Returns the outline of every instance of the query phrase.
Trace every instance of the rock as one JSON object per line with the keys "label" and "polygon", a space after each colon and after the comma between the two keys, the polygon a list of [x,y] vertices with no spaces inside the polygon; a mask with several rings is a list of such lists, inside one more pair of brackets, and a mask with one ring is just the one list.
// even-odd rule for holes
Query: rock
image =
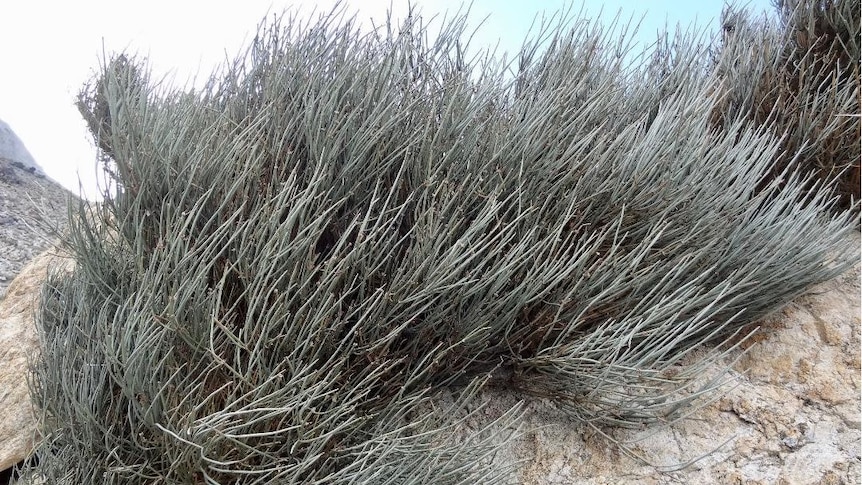
{"label": "rock", "polygon": [[16,168],[20,168],[26,170],[30,168],[44,174],[43,170],[34,159],[23,143],[5,121],[0,120],[0,159],[4,159],[13,163]]}
{"label": "rock", "polygon": [[54,250],[42,254],[26,266],[10,285],[6,296],[0,303],[0,471],[8,468],[30,456],[37,438],[35,414],[31,403],[27,379],[31,359],[38,355],[39,343],[34,320],[34,313],[38,300],[39,291],[49,269],[72,269],[72,260],[57,255]]}

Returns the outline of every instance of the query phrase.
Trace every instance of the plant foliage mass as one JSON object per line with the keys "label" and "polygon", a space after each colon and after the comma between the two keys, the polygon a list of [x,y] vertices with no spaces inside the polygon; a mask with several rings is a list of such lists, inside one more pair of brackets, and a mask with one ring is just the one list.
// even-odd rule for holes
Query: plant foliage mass
{"label": "plant foliage mass", "polygon": [[[285,16],[262,25],[247,53],[215,74],[203,89],[177,90],[152,81],[142,60],[125,55],[109,58],[78,103],[115,180],[102,205],[74,209],[67,245],[78,262],[74,274],[53,277],[45,287],[40,319],[44,347],[33,388],[46,425],[39,472],[56,483],[496,483],[513,478],[508,468],[489,465],[517,425],[518,407],[472,433],[455,430],[478,412],[468,403],[492,381],[553,401],[588,424],[625,426],[678,419],[721,381],[704,378],[707,368],[750,323],[853,263],[859,253],[845,238],[858,219],[837,209],[829,187],[791,169],[769,178],[781,144],[771,132],[738,118],[716,129],[710,115],[721,94],[695,43],[631,64],[620,35],[576,18],[549,25],[510,62],[484,52],[474,56],[463,41],[465,20],[459,17],[432,33],[417,15],[366,34],[351,20],[331,13],[312,23]],[[693,360],[687,355],[705,344],[710,351]]]}

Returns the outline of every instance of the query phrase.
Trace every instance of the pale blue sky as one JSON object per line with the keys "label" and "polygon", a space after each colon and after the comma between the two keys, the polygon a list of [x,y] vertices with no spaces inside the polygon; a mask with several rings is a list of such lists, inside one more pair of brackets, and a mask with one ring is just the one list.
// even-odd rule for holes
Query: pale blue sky
{"label": "pale blue sky", "polygon": [[[157,0],[130,2],[111,0],[79,0],[74,2],[3,2],[0,11],[0,118],[11,126],[49,176],[77,192],[78,176],[91,197],[95,192],[95,152],[83,123],[73,105],[75,94],[98,65],[103,41],[108,51],[127,50],[148,56],[157,75],[171,73],[178,84],[183,84],[197,73],[205,78],[214,66],[240,49],[267,11],[278,12],[293,7],[309,12],[317,3],[322,9],[329,9],[335,0],[301,1],[275,0],[252,0],[219,3],[196,0]],[[644,16],[639,33],[639,40],[650,43],[665,25],[692,25],[716,31],[724,0],[586,0],[583,6],[587,16],[609,21],[621,10],[624,18]],[[474,0],[471,9],[471,26],[482,25],[472,43],[477,48],[499,43],[500,50],[514,51],[520,46],[535,16],[541,12],[551,13],[571,4],[562,0],[528,1]],[[384,18],[386,10],[392,5],[396,16],[404,16],[408,2],[395,0],[347,0],[347,10],[358,12],[359,19]],[[413,2],[427,18],[438,12],[456,11],[463,3],[459,0],[417,0]],[[752,12],[772,12],[770,0],[741,0]]]}

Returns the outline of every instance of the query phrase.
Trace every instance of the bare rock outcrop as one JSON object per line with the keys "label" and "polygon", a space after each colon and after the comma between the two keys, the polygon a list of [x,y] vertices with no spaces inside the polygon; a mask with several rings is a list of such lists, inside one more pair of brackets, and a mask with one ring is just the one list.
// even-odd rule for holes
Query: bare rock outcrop
{"label": "bare rock outcrop", "polygon": [[45,277],[47,268],[53,258],[49,253],[38,255],[53,245],[58,232],[64,230],[67,224],[67,204],[73,195],[46,175],[20,140],[5,122],[0,119],[0,472],[31,455],[34,444],[36,425],[28,391],[27,378],[29,359],[37,355],[38,343],[33,317],[40,286]]}
{"label": "bare rock outcrop", "polygon": [[16,162],[21,165],[30,172],[44,174],[40,165],[34,159],[21,140],[14,132],[8,124],[0,119],[0,158]]}
{"label": "bare rock outcrop", "polygon": [[25,267],[8,288],[6,296],[0,303],[0,470],[4,470],[29,457],[38,438],[36,416],[32,407],[27,379],[32,358],[38,356],[39,344],[34,318],[39,292],[49,270],[71,269],[73,261],[49,250],[36,258]]}

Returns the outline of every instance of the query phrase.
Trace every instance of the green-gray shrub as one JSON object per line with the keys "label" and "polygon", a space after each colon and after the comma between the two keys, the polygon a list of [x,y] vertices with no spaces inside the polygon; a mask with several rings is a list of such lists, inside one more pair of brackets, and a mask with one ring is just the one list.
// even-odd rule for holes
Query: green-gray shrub
{"label": "green-gray shrub", "polygon": [[726,10],[724,16],[725,34],[715,57],[715,69],[722,80],[721,87],[724,97],[714,108],[714,123],[718,126],[743,118],[768,129],[781,138],[781,147],[769,178],[780,178],[789,168],[804,171],[832,187],[840,199],[839,210],[853,206],[860,200],[860,156],[860,88],[860,31],[862,8],[861,0],[773,0],[778,14],[776,21],[766,19],[754,20],[744,11]]}
{"label": "green-gray shrub", "polygon": [[[494,56],[465,57],[462,17],[453,21],[433,41],[418,17],[363,35],[352,21],[329,15],[307,26],[294,18],[263,25],[246,55],[213,76],[206,88],[184,92],[125,83],[109,58],[89,99],[105,99],[111,119],[94,135],[105,138],[116,179],[101,208],[73,210],[68,246],[78,262],[73,274],[49,279],[39,317],[44,346],[33,384],[45,425],[40,469],[54,483],[498,483],[512,476],[487,464],[516,422],[518,408],[461,440],[451,420],[492,375],[508,375],[508,386],[550,398],[589,424],[629,425],[677,419],[720,381],[701,382],[707,365],[724,351],[723,340],[745,334],[749,324],[817,283],[834,277],[858,259],[858,249],[844,237],[858,221],[852,213],[833,212],[827,190],[788,171],[784,181],[755,188],[771,168],[779,144],[771,135],[737,122],[718,132],[710,128],[714,83],[702,70],[688,70],[697,51],[681,48],[667,73],[639,86],[640,68],[656,73],[655,64],[628,67],[596,26],[582,22],[550,29],[546,51],[525,47],[517,65],[502,65]],[[705,343],[714,350],[692,364],[682,358]],[[457,393],[450,406],[439,403],[448,392]]]}

